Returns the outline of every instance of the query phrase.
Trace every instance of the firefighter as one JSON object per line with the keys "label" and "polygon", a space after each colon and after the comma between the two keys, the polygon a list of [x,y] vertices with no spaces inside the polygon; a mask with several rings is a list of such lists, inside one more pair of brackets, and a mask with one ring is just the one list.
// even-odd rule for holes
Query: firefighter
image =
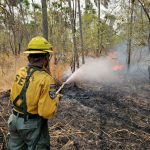
{"label": "firefighter", "polygon": [[8,140],[8,150],[50,150],[50,140],[48,128],[48,119],[52,118],[57,110],[57,106],[59,102],[61,95],[56,93],[55,81],[50,74],[49,67],[49,62],[53,52],[52,45],[44,38],[39,36],[34,38],[29,42],[27,50],[24,53],[28,54],[28,61],[29,61],[28,65],[22,68],[17,72],[14,83],[13,83],[10,95],[10,99],[13,105],[13,110],[8,120],[9,137]]}

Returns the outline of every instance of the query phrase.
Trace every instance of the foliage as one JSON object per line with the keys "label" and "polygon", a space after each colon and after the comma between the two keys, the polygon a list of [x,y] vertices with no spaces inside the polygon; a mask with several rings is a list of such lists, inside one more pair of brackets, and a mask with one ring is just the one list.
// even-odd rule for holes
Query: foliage
{"label": "foliage", "polygon": [[[82,7],[81,12],[83,39],[84,50],[86,55],[93,53],[95,56],[98,45],[97,41],[99,40],[102,43],[100,43],[104,50],[108,51],[111,47],[122,39],[122,38],[127,39],[128,37],[128,28],[130,24],[128,20],[130,18],[128,17],[131,9],[128,3],[121,3],[124,1],[116,1],[116,5],[117,9],[113,9],[108,5],[113,2],[110,0],[102,0],[100,5],[102,10],[102,4],[105,9],[105,13],[104,18],[101,11],[100,22],[98,20],[98,0],[87,0],[85,1],[80,1]],[[0,36],[0,51],[4,47],[10,52],[15,55],[19,55],[25,48],[27,44],[31,37],[38,35],[42,35],[42,17],[41,4],[34,0],[31,1],[27,0],[18,0],[14,1],[8,0],[2,0],[0,3],[0,29],[1,27]],[[71,7],[69,7],[68,0],[59,0],[61,1],[53,0],[54,1],[47,0],[48,13],[49,33],[49,40],[52,44],[57,52],[66,57],[71,54],[73,54],[74,45],[73,42],[72,21],[76,22],[75,23],[75,31],[74,35],[76,40],[78,55],[81,56],[80,24],[79,23],[79,11],[75,0],[71,0]],[[150,4],[148,0],[139,0],[134,2],[135,7],[134,10],[133,33],[133,46],[143,46],[147,45],[147,41],[149,28],[149,23],[148,16],[150,12],[149,9]],[[74,19],[70,14],[72,11],[74,14]],[[98,32],[100,32],[100,36],[98,36]],[[59,57],[64,61],[64,58]],[[144,13],[146,10],[148,14]]]}

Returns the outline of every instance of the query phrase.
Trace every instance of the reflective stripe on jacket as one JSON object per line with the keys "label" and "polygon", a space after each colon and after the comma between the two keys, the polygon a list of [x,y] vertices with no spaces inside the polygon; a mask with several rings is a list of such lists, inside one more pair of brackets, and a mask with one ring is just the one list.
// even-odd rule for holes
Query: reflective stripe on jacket
{"label": "reflective stripe on jacket", "polygon": [[[28,87],[27,89],[26,96],[27,112],[33,114],[37,114],[42,117],[48,119],[52,117],[55,113],[56,111],[57,105],[55,97],[55,82],[53,78],[47,73],[43,70],[43,71],[36,70],[30,78],[30,82]],[[27,68],[25,67],[23,68],[21,68],[16,75],[16,77],[11,90],[10,98],[12,102],[13,102],[16,97],[20,94],[21,90],[24,85],[25,79],[27,75]],[[19,106],[22,102],[22,101],[23,100],[19,99],[16,104]]]}

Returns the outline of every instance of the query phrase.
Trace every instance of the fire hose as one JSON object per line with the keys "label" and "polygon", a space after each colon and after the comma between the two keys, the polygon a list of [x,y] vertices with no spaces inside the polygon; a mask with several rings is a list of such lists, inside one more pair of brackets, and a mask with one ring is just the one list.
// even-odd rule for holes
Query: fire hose
{"label": "fire hose", "polygon": [[62,84],[56,92],[57,95],[61,90],[62,90],[65,85],[65,84],[70,83],[71,80],[74,74],[74,72],[66,81],[62,83]]}
{"label": "fire hose", "polygon": [[66,83],[67,82],[63,82],[63,83],[56,92],[57,95],[63,88]]}

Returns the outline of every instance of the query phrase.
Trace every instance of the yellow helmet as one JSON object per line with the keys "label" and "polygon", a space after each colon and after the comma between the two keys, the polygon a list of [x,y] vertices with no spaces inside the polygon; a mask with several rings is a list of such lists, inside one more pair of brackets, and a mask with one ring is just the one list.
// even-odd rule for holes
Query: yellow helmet
{"label": "yellow helmet", "polygon": [[32,38],[28,45],[27,50],[26,49],[24,53],[31,54],[37,54],[35,53],[39,54],[37,53],[41,54],[39,53],[45,53],[50,52],[48,53],[53,53],[52,45],[44,38],[40,36],[39,36]]}

